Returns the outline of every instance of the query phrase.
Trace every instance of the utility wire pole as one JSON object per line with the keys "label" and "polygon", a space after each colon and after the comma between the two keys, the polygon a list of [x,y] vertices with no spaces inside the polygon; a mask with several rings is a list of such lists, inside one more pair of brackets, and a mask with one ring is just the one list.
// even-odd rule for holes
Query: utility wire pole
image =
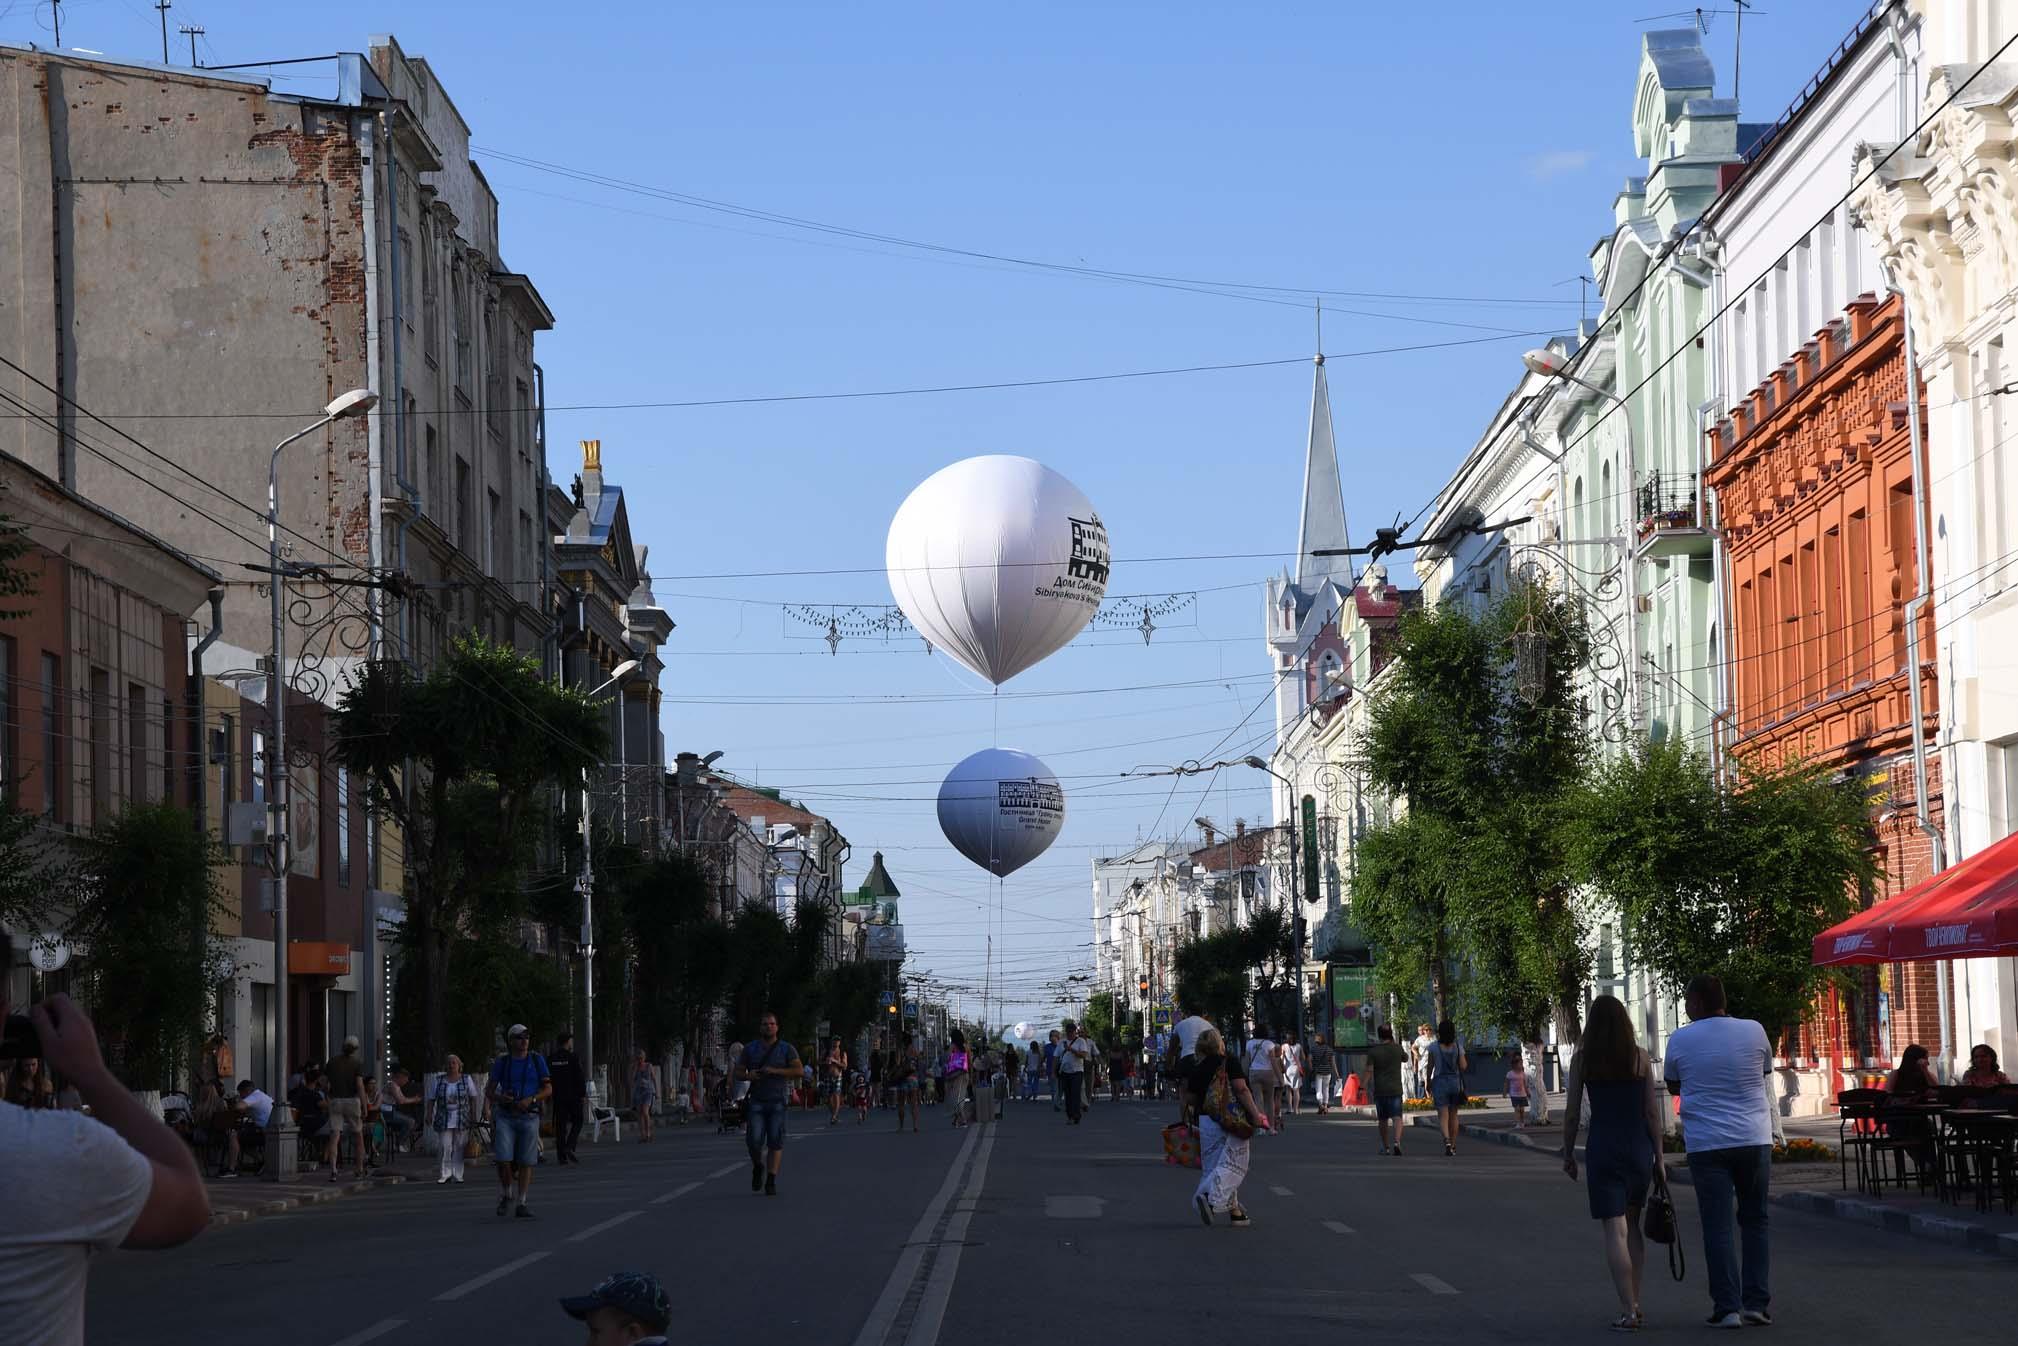
{"label": "utility wire pole", "polygon": [[153,7],[157,9],[160,19],[162,54],[162,65],[167,65],[170,61],[167,16],[168,11],[172,6],[172,0],[157,0]]}
{"label": "utility wire pole", "polygon": [[200,68],[201,64],[197,56],[196,39],[206,33],[205,28],[199,25],[180,25],[177,30],[188,38],[190,49],[190,63],[192,68]]}

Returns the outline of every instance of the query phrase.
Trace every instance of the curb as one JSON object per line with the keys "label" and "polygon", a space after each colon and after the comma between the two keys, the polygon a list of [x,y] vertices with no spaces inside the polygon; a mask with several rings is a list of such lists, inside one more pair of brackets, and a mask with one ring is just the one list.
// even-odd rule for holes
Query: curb
{"label": "curb", "polygon": [[[1771,1204],[1996,1256],[2018,1259],[2018,1231],[2003,1234],[1965,1219],[1900,1209],[1865,1197],[1797,1189],[1772,1193]],[[1516,1132],[1460,1122],[1460,1132],[1471,1138],[1540,1154],[1555,1155],[1557,1147],[1540,1145],[1530,1136]],[[1685,1160],[1664,1156],[1664,1166],[1671,1180],[1693,1185]],[[1432,1117],[1413,1117],[1412,1124],[1434,1128],[1437,1121]]]}
{"label": "curb", "polygon": [[[408,1182],[408,1177],[400,1174],[382,1174],[369,1178],[318,1187],[303,1185],[300,1190],[221,1208],[214,1205],[211,1226],[216,1227],[247,1223],[257,1218],[278,1214],[305,1206],[332,1201],[349,1195],[365,1193],[376,1188]],[[260,1183],[261,1178],[240,1179],[249,1186]],[[217,1185],[209,1184],[214,1197]]]}

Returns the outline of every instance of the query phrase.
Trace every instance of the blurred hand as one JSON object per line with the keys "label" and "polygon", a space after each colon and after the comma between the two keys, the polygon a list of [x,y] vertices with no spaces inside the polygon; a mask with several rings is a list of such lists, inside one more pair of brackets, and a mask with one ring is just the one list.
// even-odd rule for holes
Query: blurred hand
{"label": "blurred hand", "polygon": [[94,1026],[68,995],[60,993],[31,1007],[30,1016],[40,1037],[44,1056],[49,1066],[80,1084],[95,1082],[106,1073]]}
{"label": "blurred hand", "polygon": [[1579,1164],[1573,1155],[1564,1158],[1563,1169],[1566,1175],[1573,1181],[1579,1177]]}

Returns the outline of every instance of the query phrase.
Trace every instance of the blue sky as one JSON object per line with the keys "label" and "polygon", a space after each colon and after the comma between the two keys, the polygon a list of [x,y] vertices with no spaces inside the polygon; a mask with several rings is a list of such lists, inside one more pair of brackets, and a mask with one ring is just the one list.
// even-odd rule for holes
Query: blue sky
{"label": "blue sky", "polygon": [[[483,147],[637,184],[977,252],[1121,271],[1285,287],[1251,299],[1073,277],[757,222],[478,156],[499,194],[506,259],[531,276],[559,317],[538,348],[548,379],[553,474],[567,480],[579,438],[599,437],[678,629],[667,652],[667,749],[724,750],[721,764],[828,813],[855,844],[854,883],[880,848],[901,888],[914,968],[978,986],[993,929],[1000,1018],[1039,1017],[1038,984],[1090,964],[1088,858],[1202,816],[1267,820],[1265,777],[1231,772],[1213,786],[1119,779],[1130,767],[1268,747],[1259,583],[1293,548],[1310,383],[1309,364],[989,392],[627,411],[567,407],[984,383],[1305,357],[1315,341],[1306,290],[1461,298],[1464,302],[1331,297],[1323,327],[1348,512],[1357,538],[1428,501],[1511,385],[1527,333],[1572,327],[1584,261],[1633,162],[1628,131],[1639,36],[1664,0],[1556,5],[1036,4],[1006,9],[954,5],[355,3],[350,27],[324,7],[177,0],[168,22],[203,24],[208,64],[355,50],[384,30],[436,67]],[[985,451],[1029,454],[1072,477],[1107,519],[1116,560],[1110,593],[1200,593],[1148,646],[1129,632],[1093,633],[1005,687],[998,702],[882,700],[979,690],[979,680],[916,645],[847,641],[837,657],[776,605],[889,602],[880,569],[887,519],[914,484],[951,460]],[[939,837],[931,798],[951,763],[992,741],[1045,756],[1068,791],[1068,821],[1059,843],[994,893]],[[1745,119],[1772,120],[1846,32],[1860,0],[1782,0],[1745,24]],[[64,6],[64,42],[128,59],[159,59],[159,17],[145,0],[76,0]],[[0,0],[0,41],[49,43],[47,4]],[[1729,95],[1731,16],[1716,13],[1706,44]],[[1481,344],[1347,358],[1347,353],[1485,338]],[[725,579],[775,570],[854,572]]]}

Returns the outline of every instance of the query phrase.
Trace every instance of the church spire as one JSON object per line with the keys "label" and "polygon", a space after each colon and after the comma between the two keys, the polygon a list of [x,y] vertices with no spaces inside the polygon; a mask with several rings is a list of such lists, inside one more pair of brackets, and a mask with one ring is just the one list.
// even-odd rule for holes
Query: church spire
{"label": "church spire", "polygon": [[1324,358],[1321,348],[1314,359],[1314,379],[1296,571],[1296,587],[1307,600],[1329,579],[1349,593],[1353,582],[1352,558],[1345,556],[1314,557],[1313,550],[1350,547],[1335,445]]}

